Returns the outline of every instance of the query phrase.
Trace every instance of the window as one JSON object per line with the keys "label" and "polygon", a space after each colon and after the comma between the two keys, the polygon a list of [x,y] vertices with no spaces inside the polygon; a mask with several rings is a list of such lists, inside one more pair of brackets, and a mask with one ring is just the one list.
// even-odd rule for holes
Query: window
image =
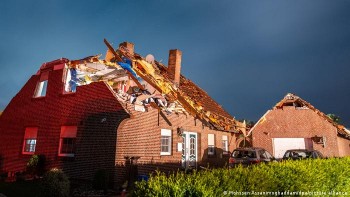
{"label": "window", "polygon": [[28,127],[25,129],[24,140],[23,145],[22,154],[33,154],[35,153],[37,138],[37,132],[38,128],[36,127]]}
{"label": "window", "polygon": [[73,157],[75,153],[76,143],[77,126],[62,126],[61,129],[60,139],[59,150],[59,156],[64,156]]}
{"label": "window", "polygon": [[45,97],[46,95],[48,82],[48,78],[49,72],[44,72],[42,73],[41,73],[39,81],[37,84],[35,92],[34,97]]}
{"label": "window", "polygon": [[64,90],[65,93],[72,93],[76,92],[77,84],[78,80],[77,75],[77,70],[74,68],[69,68],[71,69],[66,69],[66,74]]}
{"label": "window", "polygon": [[46,95],[48,80],[44,80],[46,81],[42,81],[37,84],[35,95],[34,97],[42,97],[46,96]]}
{"label": "window", "polygon": [[61,147],[61,154],[74,154],[75,146],[75,138],[62,138]]}
{"label": "window", "polygon": [[160,155],[171,155],[171,149],[172,145],[171,138],[171,130],[165,129],[161,129],[161,151]]}
{"label": "window", "polygon": [[215,135],[213,134],[208,134],[208,155],[215,155]]}
{"label": "window", "polygon": [[222,135],[222,148],[224,152],[228,152],[229,151],[228,146],[228,137],[224,135],[223,137]]}

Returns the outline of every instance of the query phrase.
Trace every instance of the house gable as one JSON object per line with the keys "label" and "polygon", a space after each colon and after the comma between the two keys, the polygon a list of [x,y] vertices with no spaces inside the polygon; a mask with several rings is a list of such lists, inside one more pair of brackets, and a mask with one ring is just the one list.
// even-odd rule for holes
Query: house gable
{"label": "house gable", "polygon": [[286,138],[291,139],[305,139],[305,144],[306,148],[312,148],[321,151],[326,156],[339,156],[341,155],[339,150],[344,147],[338,142],[339,137],[349,142],[349,140],[340,134],[339,127],[334,123],[325,115],[310,104],[293,94],[287,94],[285,98],[274,107],[266,112],[266,113],[251,130],[249,134],[251,134],[253,138],[253,145],[263,147],[274,153],[274,139]]}
{"label": "house gable", "polygon": [[[10,102],[4,111],[0,119],[0,134],[4,140],[0,145],[0,154],[2,158],[0,171],[13,172],[24,171],[30,155],[22,154],[24,137],[26,128],[31,127],[38,127],[37,134],[36,145],[34,154],[41,154],[45,155],[47,168],[57,167],[58,168],[64,168],[68,175],[76,178],[91,179],[94,172],[88,169],[102,168],[114,171],[115,150],[117,134],[117,128],[121,121],[129,117],[129,115],[124,108],[113,94],[107,84],[103,81],[89,84],[89,85],[78,87],[75,93],[67,94],[63,94],[64,82],[62,81],[64,72],[64,63],[57,61],[53,61],[57,63],[47,63],[37,74],[32,76],[23,87]],[[76,137],[77,148],[74,157],[59,156],[60,136],[61,128],[67,126],[74,126],[77,128]],[[48,79],[47,91],[44,97],[37,98],[33,97],[38,82],[42,72],[49,72]]]}
{"label": "house gable", "polygon": [[266,115],[270,112],[279,109],[286,110],[310,110],[318,115],[321,119],[320,121],[325,121],[329,123],[333,126],[334,126],[340,136],[350,140],[350,132],[342,125],[336,123],[330,118],[325,114],[317,109],[312,105],[294,94],[288,93],[283,99],[274,106],[272,110],[267,111],[266,113],[257,123],[250,131],[249,134],[254,131],[255,127],[256,127],[266,119]]}

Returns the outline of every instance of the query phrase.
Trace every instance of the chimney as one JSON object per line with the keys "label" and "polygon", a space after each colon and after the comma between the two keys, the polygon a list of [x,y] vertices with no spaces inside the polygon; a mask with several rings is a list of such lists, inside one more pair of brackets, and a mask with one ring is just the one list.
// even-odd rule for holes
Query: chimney
{"label": "chimney", "polygon": [[167,70],[170,78],[178,87],[180,84],[180,77],[181,63],[182,53],[180,50],[176,49],[173,49],[169,51],[168,69],[167,67]]}
{"label": "chimney", "polygon": [[132,55],[134,55],[134,44],[129,42],[122,42],[124,43],[121,43],[120,42],[119,47],[123,47],[126,51],[127,52]]}
{"label": "chimney", "polygon": [[105,60],[107,61],[111,61],[114,57],[114,54],[112,52],[112,50],[111,52],[108,48],[105,56]]}

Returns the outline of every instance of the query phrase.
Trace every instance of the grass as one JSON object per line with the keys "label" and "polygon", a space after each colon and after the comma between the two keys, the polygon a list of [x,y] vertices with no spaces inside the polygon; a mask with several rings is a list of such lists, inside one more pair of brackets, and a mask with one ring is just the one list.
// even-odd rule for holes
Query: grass
{"label": "grass", "polygon": [[8,197],[26,197],[30,196],[31,197],[35,197],[40,195],[40,185],[38,180],[34,181],[19,181],[10,183],[4,182],[0,182],[0,193],[1,193]]}

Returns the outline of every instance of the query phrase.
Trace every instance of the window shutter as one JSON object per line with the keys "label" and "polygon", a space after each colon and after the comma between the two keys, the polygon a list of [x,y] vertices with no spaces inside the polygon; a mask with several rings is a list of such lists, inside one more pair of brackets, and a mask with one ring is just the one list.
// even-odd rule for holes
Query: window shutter
{"label": "window shutter", "polygon": [[25,130],[25,134],[24,138],[27,139],[35,139],[37,138],[37,134],[38,128],[36,127],[27,127]]}
{"label": "window shutter", "polygon": [[161,129],[161,136],[171,136],[171,130],[167,129]]}
{"label": "window shutter", "polygon": [[208,145],[214,146],[215,144],[215,139],[214,134],[208,134]]}
{"label": "window shutter", "polygon": [[76,138],[77,130],[77,126],[62,126],[61,129],[61,133],[60,137],[63,138]]}

